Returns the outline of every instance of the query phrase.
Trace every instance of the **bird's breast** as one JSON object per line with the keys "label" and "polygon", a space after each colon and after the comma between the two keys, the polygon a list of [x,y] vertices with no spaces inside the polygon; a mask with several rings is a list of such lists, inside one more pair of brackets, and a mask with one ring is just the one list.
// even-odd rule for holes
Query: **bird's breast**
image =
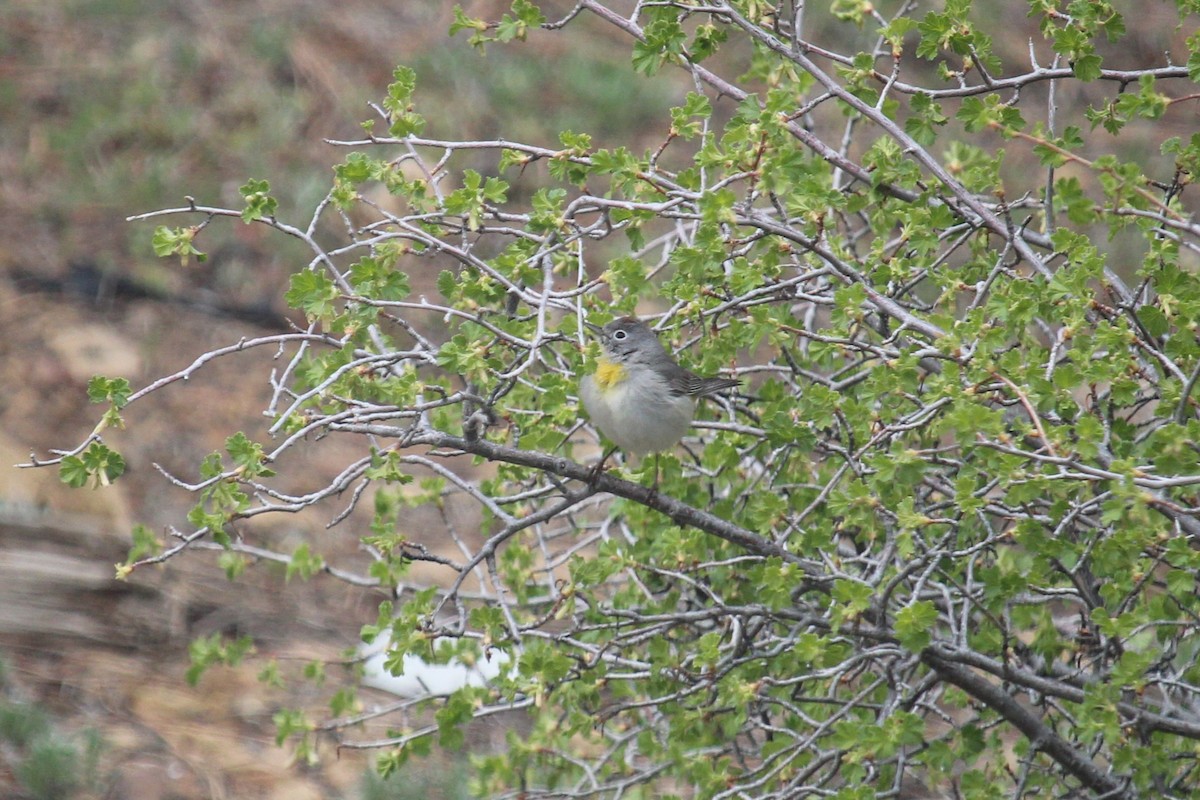
{"label": "bird's breast", "polygon": [[615,361],[603,357],[598,360],[596,369],[593,378],[599,388],[603,391],[609,390],[626,379],[627,371],[623,365]]}

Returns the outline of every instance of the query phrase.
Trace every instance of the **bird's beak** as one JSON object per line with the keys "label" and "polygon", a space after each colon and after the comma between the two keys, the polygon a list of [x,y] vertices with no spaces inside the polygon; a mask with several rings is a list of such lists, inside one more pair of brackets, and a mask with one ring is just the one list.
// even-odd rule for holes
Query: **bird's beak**
{"label": "bird's beak", "polygon": [[602,327],[586,321],[581,322],[588,330],[593,336],[598,336],[602,333],[603,329]]}

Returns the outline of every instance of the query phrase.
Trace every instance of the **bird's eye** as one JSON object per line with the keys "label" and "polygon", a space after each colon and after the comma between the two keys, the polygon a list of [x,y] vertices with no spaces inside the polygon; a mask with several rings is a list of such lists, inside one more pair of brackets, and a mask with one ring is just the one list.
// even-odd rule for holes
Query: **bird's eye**
{"label": "bird's eye", "polygon": [[617,341],[621,341],[627,338],[627,333],[622,330],[617,330],[612,334],[612,338]]}

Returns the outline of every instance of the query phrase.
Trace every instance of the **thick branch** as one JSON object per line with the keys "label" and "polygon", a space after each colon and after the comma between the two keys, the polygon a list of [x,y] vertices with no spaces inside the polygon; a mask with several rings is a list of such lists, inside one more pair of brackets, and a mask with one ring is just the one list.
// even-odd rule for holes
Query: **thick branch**
{"label": "thick branch", "polygon": [[1121,781],[1104,772],[1087,757],[1043,723],[1042,719],[990,680],[948,658],[936,646],[927,648],[921,654],[922,660],[948,682],[953,684],[995,711],[1024,734],[1035,748],[1044,752],[1090,789],[1108,798],[1130,798],[1134,796]]}
{"label": "thick branch", "polygon": [[[596,490],[628,499],[660,512],[680,526],[692,527],[723,539],[756,555],[779,558],[786,562],[799,565],[812,577],[822,577],[826,573],[817,562],[797,556],[769,539],[708,512],[689,505],[656,490],[602,472],[597,474],[591,468],[562,457],[500,445],[484,439],[468,439],[428,429],[406,440],[408,446],[429,446],[453,450],[487,459],[527,467],[567,478],[593,484]],[[333,430],[393,437],[399,434],[398,430],[388,426],[334,423],[328,427]]]}
{"label": "thick branch", "polygon": [[[1057,697],[1076,703],[1082,703],[1086,700],[1085,690],[1070,684],[1061,678],[1057,679],[1036,674],[988,657],[975,651],[955,650],[936,645],[942,658],[979,669],[1004,680],[1048,696]],[[1173,734],[1193,739],[1200,739],[1200,722],[1175,718],[1152,712],[1130,703],[1117,703],[1118,710],[1129,717],[1140,730],[1147,732],[1160,732]]]}

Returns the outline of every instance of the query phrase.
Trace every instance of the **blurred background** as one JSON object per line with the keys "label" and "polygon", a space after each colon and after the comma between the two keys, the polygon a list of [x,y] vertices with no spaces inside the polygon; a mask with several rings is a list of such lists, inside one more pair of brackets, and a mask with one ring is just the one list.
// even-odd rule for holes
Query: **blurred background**
{"label": "blurred background", "polygon": [[[22,798],[259,798],[299,800],[466,797],[462,771],[447,756],[416,764],[398,781],[383,783],[369,776],[370,755],[319,742],[320,763],[299,766],[275,743],[272,716],[282,705],[304,705],[319,720],[343,671],[330,666],[322,689],[297,679],[276,690],[258,682],[262,661],[206,674],[196,689],[186,685],[187,642],[215,634],[252,637],[261,656],[278,659],[286,678],[311,662],[336,662],[376,614],[379,596],[325,577],[287,583],[282,566],[263,565],[232,583],[224,580],[214,552],[197,552],[117,583],[112,565],[124,559],[135,522],[161,534],[184,519],[193,498],[166,485],[153,463],[185,478],[235,430],[262,438],[272,352],[252,352],[208,365],[185,385],[175,384],[128,409],[129,430],[105,434],[130,465],[124,479],[104,490],[66,490],[53,470],[17,470],[8,466],[79,444],[95,426],[100,409],[87,403],[86,383],[93,374],[128,377],[134,388],[181,369],[206,350],[285,329],[291,317],[282,300],[289,276],[309,261],[301,247],[259,225],[215,224],[202,233],[203,263],[156,259],[149,243],[155,224],[196,224],[194,216],[127,224],[126,216],[197,202],[239,209],[238,187],[252,178],[269,180],[283,220],[304,225],[346,151],[323,140],[356,138],[399,63],[417,70],[419,107],[431,138],[505,138],[553,148],[562,129],[590,133],[598,147],[622,144],[636,151],[661,145],[672,107],[693,88],[682,73],[665,72],[651,82],[631,72],[628,39],[585,16],[559,34],[532,33],[529,43],[473,51],[464,35],[448,38],[454,3],[437,0],[5,0],[0,6],[0,373],[5,389],[0,396],[0,796]],[[255,530],[261,544],[285,553],[304,543],[337,567],[362,572],[367,562],[350,530],[325,531],[326,516],[266,523]],[[995,10],[997,51],[1007,63],[1026,66],[1032,26],[1020,5],[996,1],[975,6]],[[1159,63],[1174,13],[1163,2],[1145,8],[1144,31],[1122,42],[1127,65]],[[304,468],[314,487],[341,464],[344,451],[325,446]],[[508,2],[464,0],[467,15],[499,20]],[[1059,101],[1068,107],[1112,91],[1113,87],[1093,84]],[[746,53],[731,46],[723,72],[736,77]],[[479,153],[474,169],[495,175],[495,154]],[[550,19],[565,14],[573,2],[541,2]],[[434,538],[441,520],[432,515],[413,524]],[[1117,149],[1138,149],[1137,127],[1129,127]],[[411,278],[417,292],[437,274]]]}
{"label": "blurred background", "polygon": [[[465,796],[462,771],[443,759],[414,765],[401,779],[383,783],[369,775],[370,755],[319,742],[320,764],[298,766],[276,742],[272,714],[282,705],[307,707],[318,720],[344,671],[330,665],[321,691],[298,679],[274,690],[258,682],[261,658],[237,669],[213,669],[192,689],[185,681],[188,641],[213,634],[253,636],[260,656],[278,659],[285,679],[312,661],[336,661],[375,615],[380,597],[325,577],[286,585],[282,566],[259,566],[234,583],[225,581],[214,552],[198,552],[116,582],[113,565],[124,559],[135,522],[159,534],[183,522],[192,498],[166,485],[152,463],[191,479],[200,460],[238,429],[261,437],[271,353],[251,353],[211,364],[185,385],[177,384],[128,409],[129,430],[105,434],[127,459],[129,473],[112,488],[69,490],[59,484],[56,469],[18,470],[9,466],[81,442],[97,423],[99,408],[86,402],[86,383],[93,374],[127,377],[135,389],[182,368],[209,349],[285,329],[289,315],[282,299],[290,274],[308,263],[304,250],[260,225],[215,224],[201,234],[205,263],[157,259],[149,243],[155,225],[195,225],[194,216],[127,224],[126,216],[196,202],[240,208],[238,188],[250,178],[269,179],[282,219],[303,225],[347,151],[322,140],[357,138],[399,63],[415,68],[427,136],[465,139],[498,136],[554,147],[561,129],[591,132],[598,143],[631,141],[630,131],[664,129],[665,111],[688,91],[681,75],[653,83],[632,75],[627,41],[587,20],[570,37],[535,34],[529,43],[480,53],[448,33],[454,3],[431,0],[316,2],[309,0],[8,0],[0,5],[0,311],[0,515],[0,796],[22,798],[432,798]],[[304,541],[333,565],[361,572],[367,563],[353,535],[326,532],[316,516],[260,526],[258,543],[287,553]],[[468,14],[498,20],[508,3],[463,2]],[[311,466],[312,481],[338,467],[336,447]],[[483,154],[475,169],[495,175],[494,156]]]}

